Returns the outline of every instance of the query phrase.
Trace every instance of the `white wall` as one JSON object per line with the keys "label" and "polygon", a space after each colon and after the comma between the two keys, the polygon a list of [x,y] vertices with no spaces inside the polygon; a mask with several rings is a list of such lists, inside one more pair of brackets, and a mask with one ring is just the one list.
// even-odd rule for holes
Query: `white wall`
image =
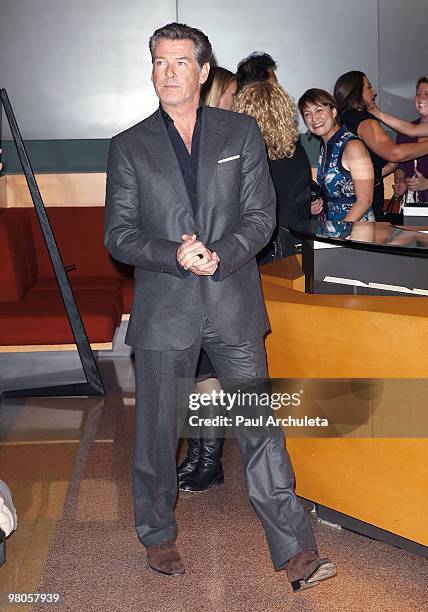
{"label": "white wall", "polygon": [[125,0],[121,3],[116,0],[0,0],[0,87],[6,88],[24,139],[59,139],[106,138],[138,121],[156,108],[157,100],[150,82],[151,63],[148,48],[149,37],[158,26],[176,19],[176,0]]}
{"label": "white wall", "polygon": [[428,73],[428,0],[379,0],[380,31],[379,46],[380,51],[379,55],[381,79],[381,99],[383,109],[404,118],[413,119],[417,117],[413,98],[415,93],[415,85],[418,78],[423,75]]}
{"label": "white wall", "polygon": [[[427,0],[307,0],[300,2],[293,0],[177,0],[124,0],[121,4],[116,0],[0,0],[0,87],[6,87],[25,139],[56,139],[107,138],[148,115],[158,105],[150,81],[150,61],[148,39],[153,30],[170,21],[177,19],[204,29],[212,41],[218,64],[234,70],[241,59],[254,50],[270,52],[279,64],[278,76],[281,83],[296,99],[309,87],[317,86],[332,90],[336,77],[349,69],[362,69],[380,90],[380,101],[402,116],[414,118],[414,106],[408,99],[414,94],[414,82],[420,73],[428,72]],[[2,136],[9,138],[8,128]]]}
{"label": "white wall", "polygon": [[377,0],[307,0],[303,2],[272,0],[250,0],[232,3],[227,0],[217,0],[213,2],[201,2],[197,0],[179,0],[179,19],[191,23],[193,14],[198,16],[198,27],[207,32],[213,45],[217,64],[235,71],[239,61],[254,50],[269,52],[278,63],[278,80],[296,100],[310,87],[318,87],[332,91],[335,81],[340,74],[355,68],[365,71],[373,81],[374,85],[378,87],[378,45]]}

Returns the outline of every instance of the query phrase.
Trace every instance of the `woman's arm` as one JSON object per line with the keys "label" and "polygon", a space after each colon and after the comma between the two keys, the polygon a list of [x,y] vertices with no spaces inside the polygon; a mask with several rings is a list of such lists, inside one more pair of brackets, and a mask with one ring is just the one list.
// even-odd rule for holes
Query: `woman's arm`
{"label": "woman's arm", "polygon": [[370,109],[370,112],[387,125],[396,131],[410,137],[428,137],[428,124],[424,123],[416,124],[400,119],[382,111],[376,107],[374,109]]}
{"label": "woman's arm", "polygon": [[368,148],[384,159],[390,162],[398,162],[411,160],[428,154],[428,141],[417,143],[409,143],[397,144],[389,137],[385,131],[375,119],[366,119],[359,124],[358,129],[358,136]]}
{"label": "woman's arm", "polygon": [[312,201],[311,202],[311,215],[316,216],[320,214],[322,212],[324,203],[322,198],[318,198]]}
{"label": "woman's arm", "polygon": [[359,221],[372,205],[374,186],[374,172],[371,160],[367,150],[363,143],[357,140],[353,140],[347,144],[342,156],[342,164],[344,168],[350,171],[354,187],[356,197],[356,201],[344,219],[344,221]]}
{"label": "woman's arm", "polygon": [[393,162],[388,162],[382,169],[382,177],[384,178],[395,171],[397,167],[398,164]]}

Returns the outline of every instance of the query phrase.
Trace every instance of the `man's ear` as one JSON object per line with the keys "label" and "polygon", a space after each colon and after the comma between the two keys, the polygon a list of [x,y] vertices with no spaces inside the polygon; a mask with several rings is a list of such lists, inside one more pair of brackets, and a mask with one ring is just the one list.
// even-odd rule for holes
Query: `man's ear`
{"label": "man's ear", "polygon": [[205,83],[208,77],[210,69],[210,66],[208,62],[207,62],[205,63],[204,63],[201,69],[199,77],[199,82],[201,85]]}

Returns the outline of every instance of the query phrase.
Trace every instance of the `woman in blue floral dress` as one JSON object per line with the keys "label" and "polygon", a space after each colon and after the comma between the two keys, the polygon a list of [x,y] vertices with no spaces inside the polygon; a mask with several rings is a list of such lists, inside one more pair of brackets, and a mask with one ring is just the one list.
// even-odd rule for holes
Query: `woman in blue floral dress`
{"label": "woman in blue floral dress", "polygon": [[321,139],[321,144],[317,175],[317,181],[324,189],[326,197],[326,216],[328,221],[374,221],[372,205],[374,182],[374,174],[372,162],[365,146],[358,138],[348,131],[345,125],[340,126],[337,119],[337,109],[335,99],[327,92],[320,89],[311,89],[306,91],[300,99],[298,104],[300,112],[310,132]]}

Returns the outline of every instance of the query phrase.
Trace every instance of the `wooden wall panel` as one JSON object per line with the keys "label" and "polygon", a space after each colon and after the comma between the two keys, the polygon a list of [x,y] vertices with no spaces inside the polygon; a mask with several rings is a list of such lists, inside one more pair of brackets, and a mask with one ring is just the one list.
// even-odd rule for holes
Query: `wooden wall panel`
{"label": "wooden wall panel", "polygon": [[[272,330],[266,341],[270,375],[274,377],[311,379],[322,378],[378,378],[378,391],[375,404],[376,410],[370,416],[366,437],[306,438],[289,436],[287,443],[295,471],[298,494],[310,500],[424,545],[428,547],[428,530],[426,526],[426,499],[428,488],[428,440],[418,436],[428,435],[425,394],[410,397],[405,381],[391,388],[384,379],[399,378],[428,379],[428,361],[425,354],[428,341],[428,300],[424,298],[369,296],[338,296],[308,295],[289,288],[270,272],[264,281],[264,289]],[[381,417],[388,420],[395,438],[370,437]],[[399,437],[405,431],[410,418],[420,425],[412,438]],[[363,428],[355,428],[351,435],[362,436]]]}

